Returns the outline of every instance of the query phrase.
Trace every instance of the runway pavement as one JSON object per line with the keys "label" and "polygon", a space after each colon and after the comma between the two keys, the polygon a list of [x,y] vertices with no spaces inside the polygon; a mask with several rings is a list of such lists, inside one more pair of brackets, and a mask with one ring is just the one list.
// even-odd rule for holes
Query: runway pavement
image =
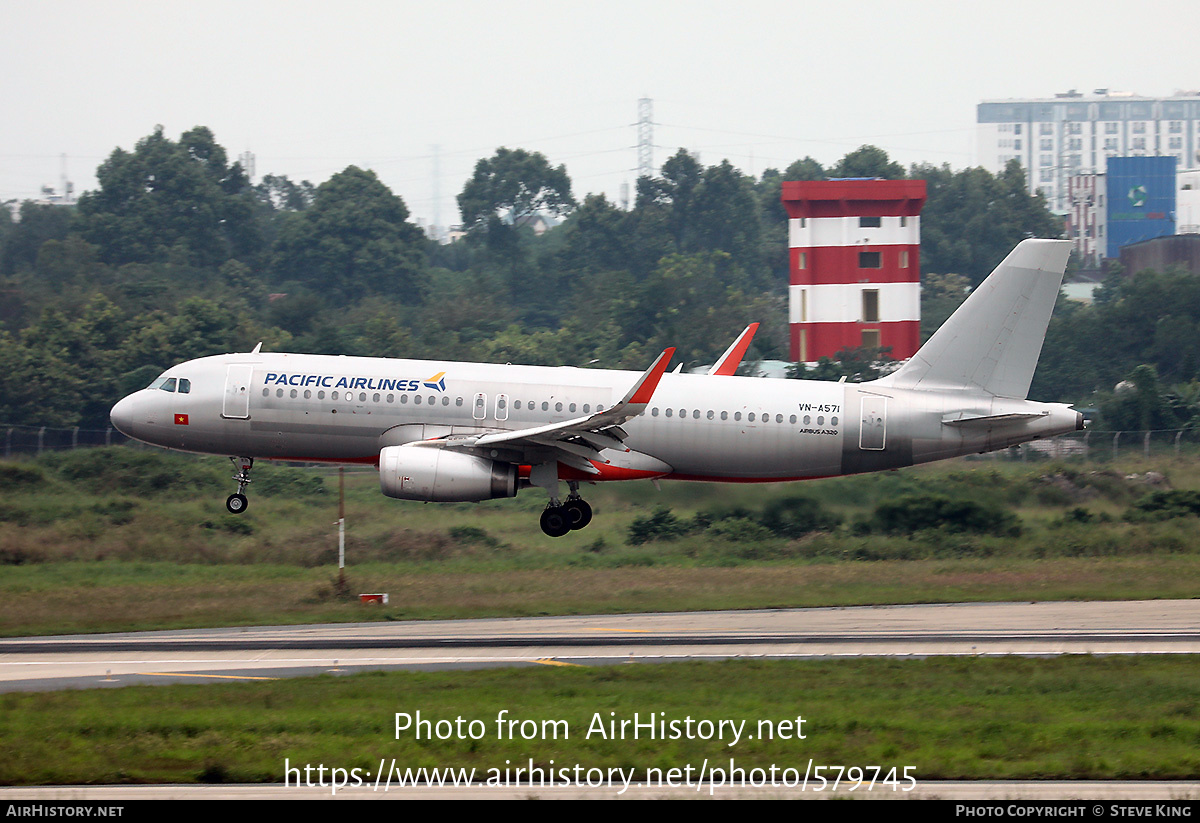
{"label": "runway pavement", "polygon": [[439,669],[492,666],[581,665],[740,657],[787,659],[872,656],[1118,654],[1200,654],[1200,600],[1179,601],[996,603],[396,622],[236,628],[0,639],[0,691],[114,687],[145,682],[213,682],[398,668]]}

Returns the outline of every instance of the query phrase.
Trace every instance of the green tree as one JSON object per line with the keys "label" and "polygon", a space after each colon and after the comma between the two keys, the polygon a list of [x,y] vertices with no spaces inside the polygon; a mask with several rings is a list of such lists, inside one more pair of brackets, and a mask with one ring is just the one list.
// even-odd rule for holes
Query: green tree
{"label": "green tree", "polygon": [[576,205],[571,193],[571,182],[563,165],[552,167],[542,153],[500,147],[491,158],[480,159],[477,163],[472,177],[457,197],[464,225],[477,226],[503,214],[512,222],[540,211],[561,215],[570,211]]}
{"label": "green tree", "polygon": [[182,245],[191,260],[200,265],[218,265],[233,256],[249,256],[259,251],[260,241],[253,219],[253,197],[246,177],[239,164],[228,165],[226,155],[207,128],[197,127],[184,133],[177,143],[165,137],[160,125],[153,134],[139,141],[132,153],[119,148],[96,170],[100,189],[82,195],[78,205],[80,229],[85,239],[101,248],[105,263],[147,262],[165,258],[167,249]]}
{"label": "green tree", "polygon": [[998,177],[979,167],[954,172],[947,166],[913,166],[910,177],[927,180],[927,200],[921,214],[921,268],[927,272],[955,272],[967,276],[973,285],[980,283],[1020,241],[1028,237],[1056,238],[1062,235],[1062,225],[1058,218],[1051,214],[1042,195],[1028,193],[1023,170],[1014,160]]}
{"label": "green tree", "polygon": [[864,145],[846,155],[833,167],[828,172],[829,178],[867,178],[904,179],[906,176],[904,168],[899,164],[891,160],[883,149],[870,145]]}
{"label": "green tree", "polygon": [[426,273],[422,251],[426,241],[420,229],[407,221],[409,213],[402,199],[390,191],[372,171],[350,166],[317,187],[311,207],[294,215],[282,227],[272,257],[271,268],[276,281],[301,285],[322,294],[332,293],[344,300],[355,300],[369,294],[392,295],[409,304],[423,302]]}
{"label": "green tree", "polygon": [[20,220],[14,223],[8,208],[0,208],[5,220],[4,230],[0,235],[0,274],[10,275],[21,269],[30,270],[34,268],[40,249],[49,240],[63,241],[67,236],[73,214],[72,208],[62,206],[38,204],[31,201],[26,201],[21,204],[19,211]]}
{"label": "green tree", "polygon": [[1112,395],[1100,405],[1105,427],[1115,430],[1157,430],[1177,427],[1180,423],[1172,411],[1154,366],[1142,364],[1135,368],[1124,381],[1117,385]]}

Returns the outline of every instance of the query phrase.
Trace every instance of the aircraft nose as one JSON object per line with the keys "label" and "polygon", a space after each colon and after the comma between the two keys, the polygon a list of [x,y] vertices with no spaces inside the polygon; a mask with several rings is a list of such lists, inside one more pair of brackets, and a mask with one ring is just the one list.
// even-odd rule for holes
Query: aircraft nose
{"label": "aircraft nose", "polygon": [[118,402],[112,409],[110,413],[110,420],[115,428],[119,431],[128,436],[132,436],[132,430],[134,419],[134,404],[131,396],[127,396]]}

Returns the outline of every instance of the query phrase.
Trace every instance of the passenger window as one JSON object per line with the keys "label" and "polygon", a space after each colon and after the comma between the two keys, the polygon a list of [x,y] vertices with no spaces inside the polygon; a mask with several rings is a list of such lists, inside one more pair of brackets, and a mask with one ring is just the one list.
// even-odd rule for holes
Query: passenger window
{"label": "passenger window", "polygon": [[651,416],[656,417],[659,415],[659,410],[656,406],[651,409]]}

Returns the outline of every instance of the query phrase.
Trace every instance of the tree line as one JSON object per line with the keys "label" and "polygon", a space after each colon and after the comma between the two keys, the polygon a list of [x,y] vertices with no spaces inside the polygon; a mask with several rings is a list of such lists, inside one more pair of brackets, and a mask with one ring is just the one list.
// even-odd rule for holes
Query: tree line
{"label": "tree line", "polygon": [[[533,151],[503,148],[480,160],[458,198],[466,237],[450,246],[431,241],[412,221],[404,201],[369,170],[350,166],[317,185],[270,174],[254,185],[206,127],[196,127],[171,140],[160,126],[130,150],[118,148],[97,169],[98,186],[71,208],[22,203],[16,216],[0,211],[0,422],[102,428],[112,403],[177,361],[264,344],[266,350],[400,357],[642,368],[663,346],[674,345],[689,366],[711,362],[750,320],[763,322],[750,358],[787,359],[787,218],[779,199],[781,181],[847,177],[920,178],[928,181],[928,199],[922,218],[922,265],[928,315],[940,320],[1025,236],[1059,236],[1062,227],[1039,195],[1028,195],[1022,170],[1014,163],[997,176],[982,170],[917,165],[906,171],[877,147],[863,146],[827,168],[809,157],[752,177],[725,161],[707,166],[682,149],[663,163],[658,176],[638,179],[634,204],[625,210],[598,193],[577,197],[566,169]],[[1048,380],[1044,399],[1079,399],[1121,370],[1089,365],[1089,380]],[[1095,309],[1061,309],[1051,329],[1056,341],[1087,325]],[[537,213],[561,220],[539,237],[526,224]],[[1165,371],[1172,379],[1195,379],[1194,363]],[[1127,301],[1122,285],[1113,285],[1112,303]],[[1050,362],[1057,375],[1072,367]],[[863,356],[847,353],[856,369]]]}

